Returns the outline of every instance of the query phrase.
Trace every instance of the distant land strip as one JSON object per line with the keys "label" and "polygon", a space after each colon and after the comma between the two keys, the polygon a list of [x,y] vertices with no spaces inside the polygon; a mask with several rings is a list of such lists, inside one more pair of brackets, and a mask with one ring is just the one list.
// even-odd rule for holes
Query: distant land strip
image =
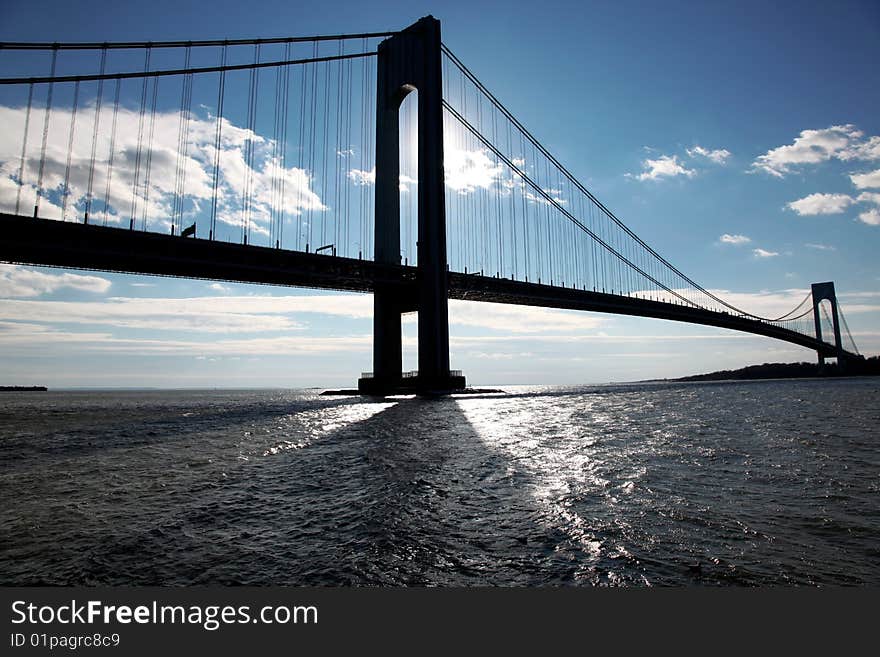
{"label": "distant land strip", "polygon": [[45,392],[49,389],[44,386],[0,386],[0,392]]}
{"label": "distant land strip", "polygon": [[723,370],[710,373],[689,376],[668,380],[681,382],[698,381],[745,380],[786,378],[830,377],[851,376],[880,376],[880,356],[873,356],[860,363],[848,363],[846,368],[842,368],[836,364],[827,364],[821,367],[816,363],[767,363],[759,365],[754,365],[735,370]]}

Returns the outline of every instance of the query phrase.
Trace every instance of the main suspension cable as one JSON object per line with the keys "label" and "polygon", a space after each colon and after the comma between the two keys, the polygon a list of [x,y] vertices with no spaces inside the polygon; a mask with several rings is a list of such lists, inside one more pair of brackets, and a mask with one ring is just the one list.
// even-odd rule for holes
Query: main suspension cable
{"label": "main suspension cable", "polygon": [[274,37],[266,38],[180,41],[113,42],[55,42],[51,43],[43,42],[0,42],[0,49],[15,50],[78,50],[168,48],[209,47],[280,44],[322,41],[362,39],[388,37],[399,33],[396,31],[354,34],[326,35],[296,37]]}
{"label": "main suspension cable", "polygon": [[0,85],[8,85],[34,83],[82,82],[102,80],[159,77],[211,73],[226,71],[245,70],[332,61],[376,56],[378,52],[365,52],[340,55],[335,55],[298,59],[222,66],[175,69],[98,74],[55,76],[53,71],[52,75],[44,77],[24,77],[0,78]]}

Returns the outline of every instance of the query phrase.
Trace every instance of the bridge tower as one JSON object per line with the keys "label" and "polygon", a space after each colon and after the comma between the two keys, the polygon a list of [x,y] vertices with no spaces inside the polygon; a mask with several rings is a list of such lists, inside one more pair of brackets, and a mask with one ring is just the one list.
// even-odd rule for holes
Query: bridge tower
{"label": "bridge tower", "polygon": [[[378,45],[377,72],[375,214],[375,261],[383,264],[400,265],[399,128],[401,102],[412,90],[418,91],[418,128],[417,139],[418,161],[418,294],[416,299],[401,298],[395,289],[378,287],[374,290],[374,374],[359,381],[360,392],[384,394],[413,389],[422,392],[451,390],[465,387],[464,377],[451,375],[449,363],[448,292],[443,142],[442,67],[440,22],[429,15]],[[415,380],[402,378],[401,314],[418,309],[418,375]]]}
{"label": "bridge tower", "polygon": [[[812,283],[812,299],[816,338],[819,342],[823,341],[821,326],[819,305],[823,300],[827,300],[831,303],[834,340],[837,354],[838,366],[842,368],[844,365],[844,351],[842,347],[838,310],[838,305],[833,282]],[[820,366],[824,366],[825,358],[822,352],[818,352],[818,362]]]}

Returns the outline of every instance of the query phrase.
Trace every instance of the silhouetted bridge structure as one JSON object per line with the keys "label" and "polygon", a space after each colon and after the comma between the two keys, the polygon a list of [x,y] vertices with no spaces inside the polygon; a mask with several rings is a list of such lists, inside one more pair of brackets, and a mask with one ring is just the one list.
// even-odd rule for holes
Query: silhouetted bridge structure
{"label": "silhouetted bridge structure", "polygon": [[[404,389],[446,391],[464,387],[464,378],[449,365],[448,298],[642,316],[739,330],[797,344],[844,363],[859,358],[831,283],[818,283],[795,309],[777,318],[761,317],[736,308],[690,279],[635,235],[564,168],[440,41],[440,23],[428,16],[403,32],[236,41],[99,44],[2,44],[2,50],[50,54],[50,74],[0,79],[0,89],[19,89],[28,99],[10,115],[23,121],[21,154],[0,153],[4,174],[16,187],[15,205],[8,199],[0,216],[0,261],[130,273],[365,292],[374,294],[374,371],[359,381],[363,392],[385,394]],[[401,314],[419,312],[419,371],[415,378],[402,372]],[[68,50],[100,52],[99,73],[63,75],[58,72],[58,55]],[[272,137],[260,136],[260,71],[275,71]],[[193,111],[194,78],[217,77],[215,111],[204,117]],[[144,53],[143,70],[108,72],[108,52]],[[152,53],[184,50],[184,67],[150,68]],[[193,50],[214,48],[221,53],[217,66],[195,66]],[[239,127],[228,103],[247,88],[247,107]],[[252,62],[230,63],[230,50],[253,47]],[[160,79],[179,81],[179,96],[160,92]],[[132,84],[140,108],[125,100],[123,83]],[[279,48],[278,59],[263,61],[261,48]],[[61,90],[70,87],[70,108],[58,101]],[[45,89],[45,103],[37,110],[34,93]],[[361,44],[358,52],[347,52],[349,43]]]}

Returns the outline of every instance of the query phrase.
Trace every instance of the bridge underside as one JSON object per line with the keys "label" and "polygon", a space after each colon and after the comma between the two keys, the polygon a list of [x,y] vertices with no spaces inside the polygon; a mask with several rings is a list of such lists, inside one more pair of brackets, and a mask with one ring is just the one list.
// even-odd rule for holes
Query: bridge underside
{"label": "bridge underside", "polygon": [[[394,291],[404,312],[418,309],[419,277],[417,268],[397,265],[384,265],[371,261],[174,236],[116,228],[32,218],[0,213],[0,262],[126,273],[373,293],[377,287]],[[451,272],[449,276],[449,297],[456,299],[621,314],[687,322],[748,332],[798,344],[830,358],[838,355],[835,346],[783,328],[746,318],[673,304],[602,293]]]}

